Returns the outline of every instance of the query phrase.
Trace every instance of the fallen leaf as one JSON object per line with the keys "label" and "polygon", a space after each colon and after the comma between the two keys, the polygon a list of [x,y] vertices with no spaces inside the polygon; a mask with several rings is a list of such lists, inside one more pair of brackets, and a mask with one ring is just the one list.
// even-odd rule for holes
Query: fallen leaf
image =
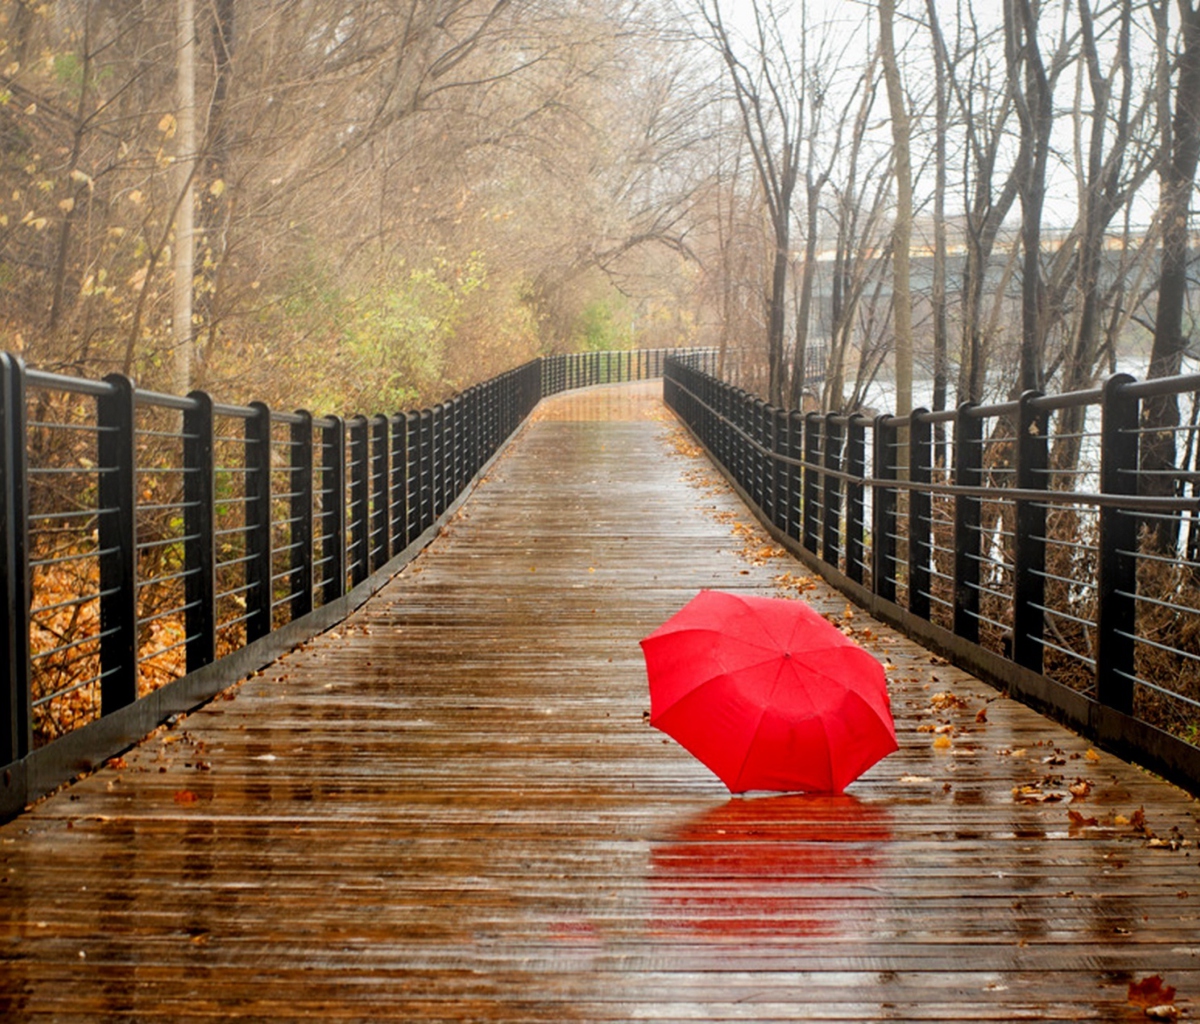
{"label": "fallen leaf", "polygon": [[178,804],[185,805],[189,805],[198,801],[198,797],[194,792],[187,790],[181,790],[174,793],[174,801]]}
{"label": "fallen leaf", "polygon": [[977,713],[975,719],[976,723],[982,724],[987,722],[987,708],[985,704]]}
{"label": "fallen leaf", "polygon": [[1134,1005],[1145,1007],[1158,1006],[1171,1003],[1174,998],[1176,990],[1173,986],[1164,985],[1162,977],[1156,974],[1148,977],[1139,982],[1130,982],[1128,992],[1128,1002]]}
{"label": "fallen leaf", "polygon": [[1068,810],[1068,815],[1070,822],[1070,827],[1073,829],[1089,827],[1094,827],[1098,825],[1098,819],[1094,817],[1085,817],[1079,812],[1072,810]]}
{"label": "fallen leaf", "polygon": [[932,745],[934,749],[944,750],[950,748],[952,745],[952,741],[949,735],[940,735],[934,740]]}
{"label": "fallen leaf", "polygon": [[1028,804],[1051,803],[1062,801],[1067,794],[1059,791],[1043,791],[1038,785],[1023,785],[1013,787],[1012,792],[1013,797],[1017,802]]}
{"label": "fallen leaf", "polygon": [[1087,796],[1090,792],[1092,788],[1092,783],[1086,779],[1078,778],[1073,783],[1068,786],[1069,792],[1077,799],[1081,799]]}
{"label": "fallen leaf", "polygon": [[1089,748],[1085,753],[1085,758],[1090,761],[1096,762],[1100,760],[1100,756],[1093,748]]}

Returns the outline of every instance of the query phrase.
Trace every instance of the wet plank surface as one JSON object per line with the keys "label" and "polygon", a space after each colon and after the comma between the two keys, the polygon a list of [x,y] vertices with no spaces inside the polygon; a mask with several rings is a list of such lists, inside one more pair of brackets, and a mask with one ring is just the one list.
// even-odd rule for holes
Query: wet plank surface
{"label": "wet plank surface", "polygon": [[[595,390],[547,403],[435,544],[356,616],[0,831],[0,1007],[5,1021],[260,1020],[409,1021],[1146,1020],[1128,1000],[1130,982],[1160,974],[1185,1014],[1200,991],[1200,863],[1196,804],[1183,794],[1079,740],[869,620],[773,549],[645,387]],[[705,586],[805,598],[838,621],[888,666],[901,749],[839,797],[786,796],[731,799],[714,776],[643,721],[648,702],[638,640]]]}

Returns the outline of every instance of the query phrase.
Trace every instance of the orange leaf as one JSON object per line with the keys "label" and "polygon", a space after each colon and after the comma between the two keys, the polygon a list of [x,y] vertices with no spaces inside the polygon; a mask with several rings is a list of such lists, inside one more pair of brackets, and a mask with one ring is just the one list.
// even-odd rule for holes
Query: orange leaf
{"label": "orange leaf", "polygon": [[1130,982],[1128,993],[1128,1002],[1134,1005],[1146,1007],[1172,1003],[1176,990],[1173,986],[1165,986],[1161,977],[1157,974],[1148,977],[1139,982]]}
{"label": "orange leaf", "polygon": [[179,804],[184,805],[192,804],[198,801],[198,797],[194,792],[187,790],[182,790],[174,792],[174,801]]}

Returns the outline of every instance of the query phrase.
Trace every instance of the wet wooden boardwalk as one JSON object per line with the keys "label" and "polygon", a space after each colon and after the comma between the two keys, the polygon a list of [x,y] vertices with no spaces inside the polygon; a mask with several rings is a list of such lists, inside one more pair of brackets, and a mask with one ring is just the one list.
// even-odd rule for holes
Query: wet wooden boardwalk
{"label": "wet wooden boardwalk", "polygon": [[[1106,755],[872,623],[773,549],[645,389],[600,389],[548,403],[431,548],[348,622],[0,830],[0,1017],[5,1021],[406,1021],[1147,1020],[1129,985],[1159,974],[1186,1015],[1200,996],[1200,862],[1196,804],[1182,793]],[[709,772],[643,722],[648,704],[638,640],[703,587],[801,595],[843,624],[888,665],[902,751],[878,765],[843,798],[793,796],[731,799]]]}

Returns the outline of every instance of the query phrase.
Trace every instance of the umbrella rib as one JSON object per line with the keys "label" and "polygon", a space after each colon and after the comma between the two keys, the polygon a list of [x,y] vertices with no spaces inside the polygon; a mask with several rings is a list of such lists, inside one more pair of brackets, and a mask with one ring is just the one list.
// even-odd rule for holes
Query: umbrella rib
{"label": "umbrella rib", "polygon": [[[736,784],[740,784],[744,772],[751,753],[754,749],[756,740],[767,712],[772,703],[768,700],[760,709],[754,730],[747,745],[742,761],[734,778]],[[780,678],[784,670],[784,663],[780,662],[777,668],[776,677],[772,684],[772,694],[779,684]]]}
{"label": "umbrella rib", "polygon": [[782,668],[782,657],[776,652],[772,652],[770,656],[765,658],[760,662],[756,662],[735,668],[729,668],[722,665],[720,671],[704,679],[685,693],[681,693],[674,701],[662,708],[654,718],[660,718],[681,702],[711,684],[743,672],[753,672],[754,670],[778,660]]}

